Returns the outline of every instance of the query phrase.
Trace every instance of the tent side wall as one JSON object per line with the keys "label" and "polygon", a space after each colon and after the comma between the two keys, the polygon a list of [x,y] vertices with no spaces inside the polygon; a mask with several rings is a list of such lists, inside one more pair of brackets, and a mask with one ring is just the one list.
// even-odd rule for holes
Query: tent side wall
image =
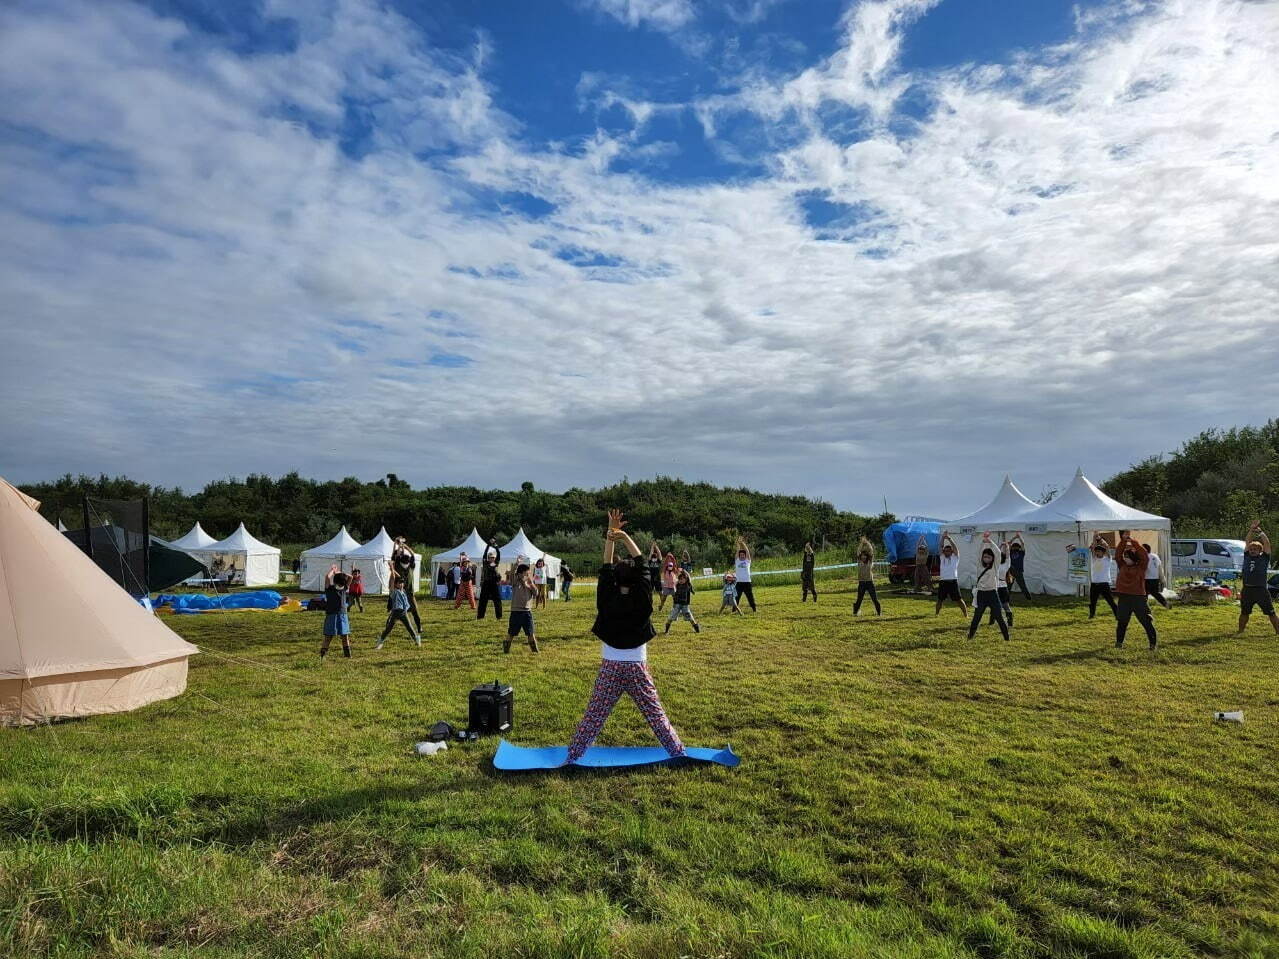
{"label": "tent side wall", "polygon": [[103,670],[94,672],[31,678],[0,678],[0,725],[31,725],[57,718],[69,718],[132,710],[148,704],[178,696],[186,689],[188,665],[186,656],[148,666]]}
{"label": "tent side wall", "polygon": [[245,586],[261,586],[278,584],[280,579],[279,569],[280,563],[280,554],[276,552],[267,554],[251,554],[244,558],[245,580]]}
{"label": "tent side wall", "polygon": [[[391,570],[388,557],[379,557],[373,556],[357,557],[349,556],[346,561],[348,573],[351,568],[359,568],[362,573],[365,595],[383,595],[389,593]],[[416,595],[420,590],[422,555],[414,553],[415,561],[412,576],[412,589]]]}

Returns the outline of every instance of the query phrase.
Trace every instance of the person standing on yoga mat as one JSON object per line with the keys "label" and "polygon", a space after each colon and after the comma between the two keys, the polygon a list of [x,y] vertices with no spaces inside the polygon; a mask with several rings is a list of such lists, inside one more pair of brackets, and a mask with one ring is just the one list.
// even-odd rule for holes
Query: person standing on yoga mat
{"label": "person standing on yoga mat", "polygon": [[1162,586],[1162,561],[1149,544],[1142,544],[1149,557],[1145,575],[1145,583],[1147,595],[1153,598],[1166,609],[1170,609],[1170,604],[1163,595]]}
{"label": "person standing on yoga mat", "polygon": [[1026,556],[1025,545],[1020,532],[1016,532],[1008,544],[1010,572],[1014,582],[1019,588],[1028,602],[1032,599],[1026,584],[1024,574],[1024,565]]}
{"label": "person standing on yoga mat", "polygon": [[489,602],[493,604],[498,622],[502,619],[502,606],[498,568],[501,556],[500,551],[496,544],[496,539],[491,539],[482,556],[482,567],[480,573],[480,585],[477,620],[484,620]]}
{"label": "person standing on yoga mat", "polygon": [[[1108,545],[1100,533],[1095,533],[1090,549],[1091,554],[1090,567],[1089,619],[1095,618],[1098,598],[1104,598],[1114,615],[1119,616],[1112,590],[1112,584],[1114,576],[1114,561],[1110,558]],[[1076,547],[1067,545],[1067,550],[1072,552]]]}
{"label": "person standing on yoga mat", "polygon": [[1149,554],[1141,544],[1125,533],[1116,545],[1117,571],[1114,589],[1118,602],[1116,614],[1116,649],[1123,646],[1126,630],[1131,617],[1136,616],[1146,632],[1149,648],[1153,651],[1157,645],[1157,635],[1149,609],[1145,580]]}
{"label": "person standing on yoga mat", "polygon": [[[624,530],[625,521],[620,510],[609,510],[602,564],[597,585],[597,614],[592,631],[602,642],[602,662],[584,715],[570,743],[566,763],[579,760],[597,737],[622,694],[628,694],[642,713],[661,744],[672,757],[684,756],[685,747],[666,715],[647,665],[646,645],[657,634],[651,622],[652,590],[639,548]],[[625,546],[632,560],[614,561],[614,548],[618,541]]]}
{"label": "person standing on yoga mat", "polygon": [[963,600],[958,581],[959,551],[953,540],[948,533],[942,533],[940,569],[935,614],[939,615],[944,602],[949,599],[957,603],[963,615],[967,617],[967,607]]}
{"label": "person standing on yoga mat", "polygon": [[802,596],[801,603],[806,602],[807,596],[811,591],[815,605],[817,601],[817,594],[814,582],[815,558],[815,552],[811,542],[806,542],[802,556],[801,577]]}
{"label": "person standing on yoga mat", "polygon": [[737,550],[735,566],[736,593],[740,608],[740,599],[745,596],[753,612],[757,612],[756,602],[753,593],[751,570],[752,558],[744,537],[738,536],[737,541]]}
{"label": "person standing on yoga mat", "polygon": [[854,615],[859,615],[861,606],[865,596],[869,595],[875,609],[877,616],[882,615],[882,609],[876,593],[873,577],[873,568],[874,550],[870,541],[864,535],[860,541],[857,556],[858,581],[857,594],[853,609]]}
{"label": "person standing on yoga mat", "polygon": [[989,609],[994,620],[998,625],[1005,641],[1010,640],[1009,629],[1003,614],[1003,608],[998,594],[999,576],[999,547],[991,541],[989,531],[983,534],[979,557],[979,571],[976,583],[976,596],[973,613],[968,632],[968,638],[972,639],[975,635],[985,610]]}

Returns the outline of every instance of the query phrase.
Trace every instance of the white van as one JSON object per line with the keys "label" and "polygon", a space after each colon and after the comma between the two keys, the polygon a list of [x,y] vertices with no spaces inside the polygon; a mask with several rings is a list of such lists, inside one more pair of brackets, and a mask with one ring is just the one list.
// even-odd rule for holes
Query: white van
{"label": "white van", "polygon": [[1210,572],[1220,570],[1241,570],[1245,547],[1244,541],[1229,539],[1172,539],[1171,544],[1171,559],[1175,572],[1184,575],[1194,571]]}

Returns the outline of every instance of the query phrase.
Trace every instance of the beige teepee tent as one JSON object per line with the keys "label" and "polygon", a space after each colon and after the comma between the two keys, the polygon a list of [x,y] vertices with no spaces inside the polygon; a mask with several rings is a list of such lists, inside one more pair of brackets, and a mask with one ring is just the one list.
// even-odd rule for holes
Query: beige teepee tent
{"label": "beige teepee tent", "polygon": [[0,725],[30,724],[55,719],[129,710],[180,694],[186,687],[188,657],[199,651],[176,635],[106,575],[66,537],[37,513],[38,503],[0,478]]}

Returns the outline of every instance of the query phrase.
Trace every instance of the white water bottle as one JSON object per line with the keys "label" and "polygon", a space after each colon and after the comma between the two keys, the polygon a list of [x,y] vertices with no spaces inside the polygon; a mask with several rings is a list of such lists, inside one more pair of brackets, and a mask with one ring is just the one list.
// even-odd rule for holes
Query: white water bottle
{"label": "white water bottle", "polygon": [[1242,724],[1244,721],[1243,710],[1235,711],[1219,711],[1214,714],[1216,720],[1220,721],[1231,722]]}

